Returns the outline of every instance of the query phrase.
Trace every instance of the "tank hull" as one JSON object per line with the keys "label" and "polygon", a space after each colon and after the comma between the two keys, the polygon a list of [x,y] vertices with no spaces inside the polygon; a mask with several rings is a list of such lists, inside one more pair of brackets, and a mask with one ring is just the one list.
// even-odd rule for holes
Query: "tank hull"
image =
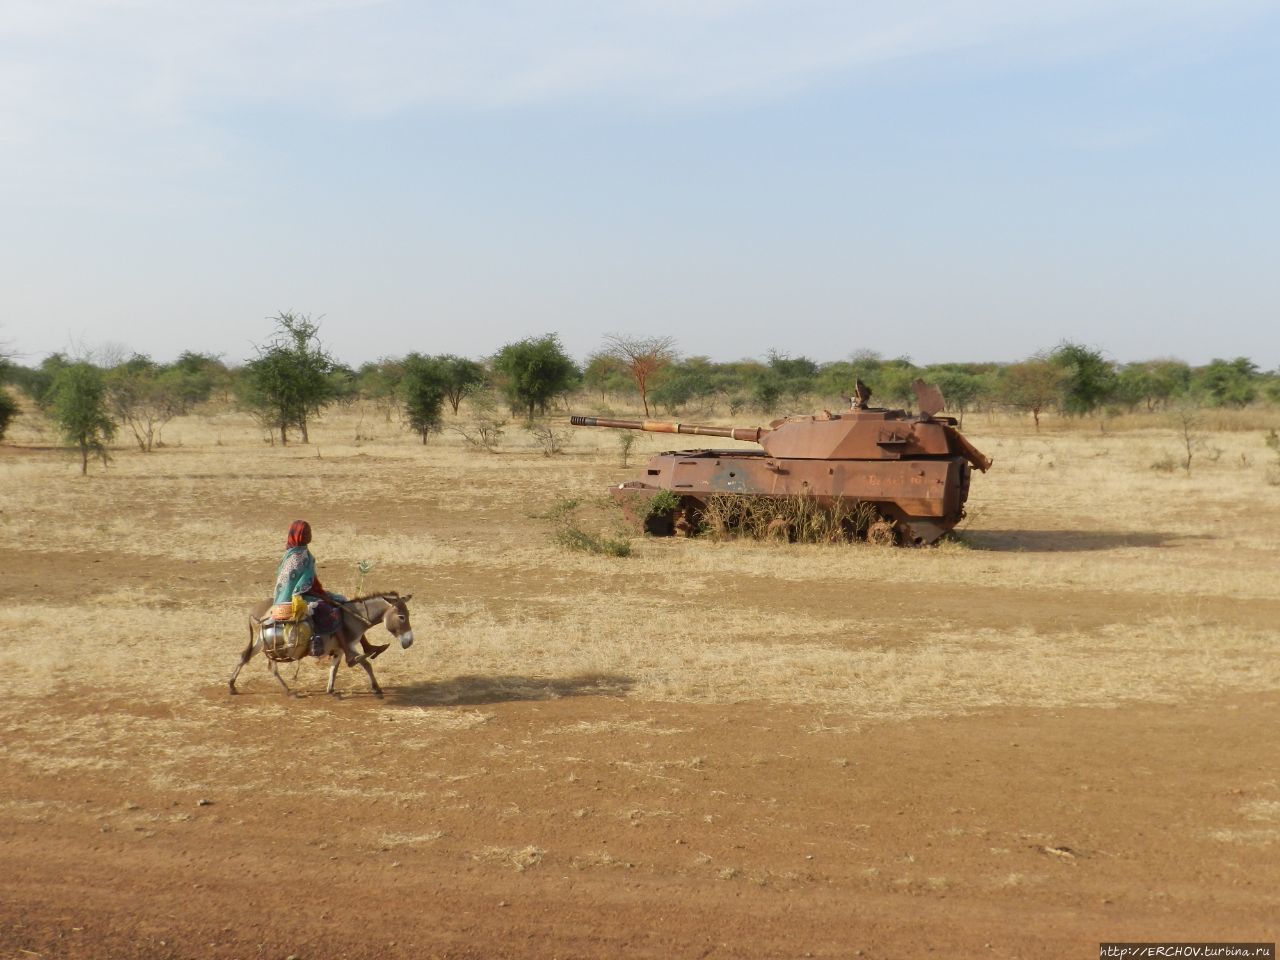
{"label": "tank hull", "polygon": [[899,543],[914,545],[932,544],[962,520],[970,485],[971,465],[964,456],[936,456],[887,460],[822,460],[770,456],[768,452],[705,449],[666,452],[652,457],[642,478],[613,487],[614,497],[625,504],[645,499],[662,490],[669,490],[695,509],[714,494],[762,497],[811,496],[825,503],[839,498],[871,504],[882,517],[894,523]]}

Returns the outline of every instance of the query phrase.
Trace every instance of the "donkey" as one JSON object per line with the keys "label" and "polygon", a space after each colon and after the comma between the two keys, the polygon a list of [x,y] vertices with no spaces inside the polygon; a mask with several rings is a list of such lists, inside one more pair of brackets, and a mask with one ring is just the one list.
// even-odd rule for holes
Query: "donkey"
{"label": "donkey", "polygon": [[[324,649],[320,656],[329,658],[330,664],[326,692],[333,695],[337,670],[344,654],[352,666],[359,664],[369,676],[371,693],[380,698],[384,695],[368,662],[384,651],[385,646],[373,646],[370,653],[356,655],[355,651],[369,629],[380,621],[405,650],[413,644],[413,636],[407,605],[413,594],[402,596],[395,592],[386,592],[335,602],[341,612],[341,622],[338,630],[324,638]],[[229,692],[234,695],[238,692],[235,684],[239,672],[252,657],[263,648],[262,630],[273,602],[268,600],[256,604],[248,610],[249,641],[229,680]],[[268,660],[268,668],[288,695],[293,695],[279,673],[277,661]]]}

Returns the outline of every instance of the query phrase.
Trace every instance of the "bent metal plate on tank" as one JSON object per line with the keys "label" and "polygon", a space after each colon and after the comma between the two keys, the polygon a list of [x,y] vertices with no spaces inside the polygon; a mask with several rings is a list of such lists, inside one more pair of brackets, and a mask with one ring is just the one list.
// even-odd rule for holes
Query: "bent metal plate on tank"
{"label": "bent metal plate on tank", "polygon": [[709,497],[718,494],[752,497],[812,496],[824,504],[840,499],[871,504],[881,520],[872,525],[872,538],[912,545],[930,544],[960,523],[969,491],[972,467],[985,472],[992,463],[961,434],[954,418],[938,416],[944,405],[938,390],[918,380],[914,385],[921,413],[867,406],[871,392],[860,383],[848,411],[784,418],[764,427],[723,427],[660,421],[634,421],[582,416],[570,417],[573,425],[728,438],[760,444],[761,450],[694,449],[661,453],[650,459],[643,477],[610,488],[615,498],[626,505],[664,490],[678,495],[682,510],[696,515]]}

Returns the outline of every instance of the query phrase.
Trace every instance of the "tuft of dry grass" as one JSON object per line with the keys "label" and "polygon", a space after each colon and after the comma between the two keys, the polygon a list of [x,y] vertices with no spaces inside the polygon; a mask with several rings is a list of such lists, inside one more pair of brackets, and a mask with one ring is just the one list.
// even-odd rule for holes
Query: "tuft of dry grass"
{"label": "tuft of dry grass", "polygon": [[545,855],[545,851],[532,845],[517,849],[517,848],[497,846],[491,846],[471,855],[473,859],[482,862],[500,864],[511,868],[518,872],[523,872],[539,864]]}
{"label": "tuft of dry grass", "polygon": [[822,503],[812,496],[800,495],[784,497],[749,497],[740,495],[712,494],[706,501],[701,513],[701,524],[718,540],[737,534],[755,539],[817,544],[838,544],[850,542],[864,536],[870,524],[878,518],[875,508],[869,504],[837,497],[830,505]]}
{"label": "tuft of dry grass", "polygon": [[444,837],[443,831],[433,831],[425,834],[382,833],[377,836],[377,844],[384,849],[388,849],[396,847],[421,845],[434,843]]}

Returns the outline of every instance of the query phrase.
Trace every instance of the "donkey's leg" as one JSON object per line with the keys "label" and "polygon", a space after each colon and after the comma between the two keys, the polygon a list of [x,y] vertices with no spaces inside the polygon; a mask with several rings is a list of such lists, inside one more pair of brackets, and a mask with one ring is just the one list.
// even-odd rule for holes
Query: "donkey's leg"
{"label": "donkey's leg", "polygon": [[[363,654],[357,654],[354,640],[344,634],[337,635],[337,643],[348,667],[353,667],[368,657]],[[358,638],[363,645],[364,642],[363,637]]]}
{"label": "donkey's leg", "polygon": [[291,696],[295,696],[289,688],[285,681],[280,675],[276,661],[268,660],[270,671],[282,687],[286,695]]}
{"label": "donkey's leg", "polygon": [[229,680],[229,693],[233,695],[238,692],[235,685],[239,672],[247,663],[262,647],[262,642],[261,637],[255,640],[252,627],[251,625],[249,643],[242,653],[240,660],[233,672]]}
{"label": "donkey's leg", "polygon": [[335,651],[330,654],[330,658],[331,662],[328,675],[328,680],[326,689],[326,693],[333,695],[335,694],[335,681],[339,665],[342,662],[339,653]]}
{"label": "donkey's leg", "polygon": [[368,675],[370,682],[371,691],[377,698],[383,698],[383,692],[376,679],[371,666],[367,659],[360,660],[360,665]]}

